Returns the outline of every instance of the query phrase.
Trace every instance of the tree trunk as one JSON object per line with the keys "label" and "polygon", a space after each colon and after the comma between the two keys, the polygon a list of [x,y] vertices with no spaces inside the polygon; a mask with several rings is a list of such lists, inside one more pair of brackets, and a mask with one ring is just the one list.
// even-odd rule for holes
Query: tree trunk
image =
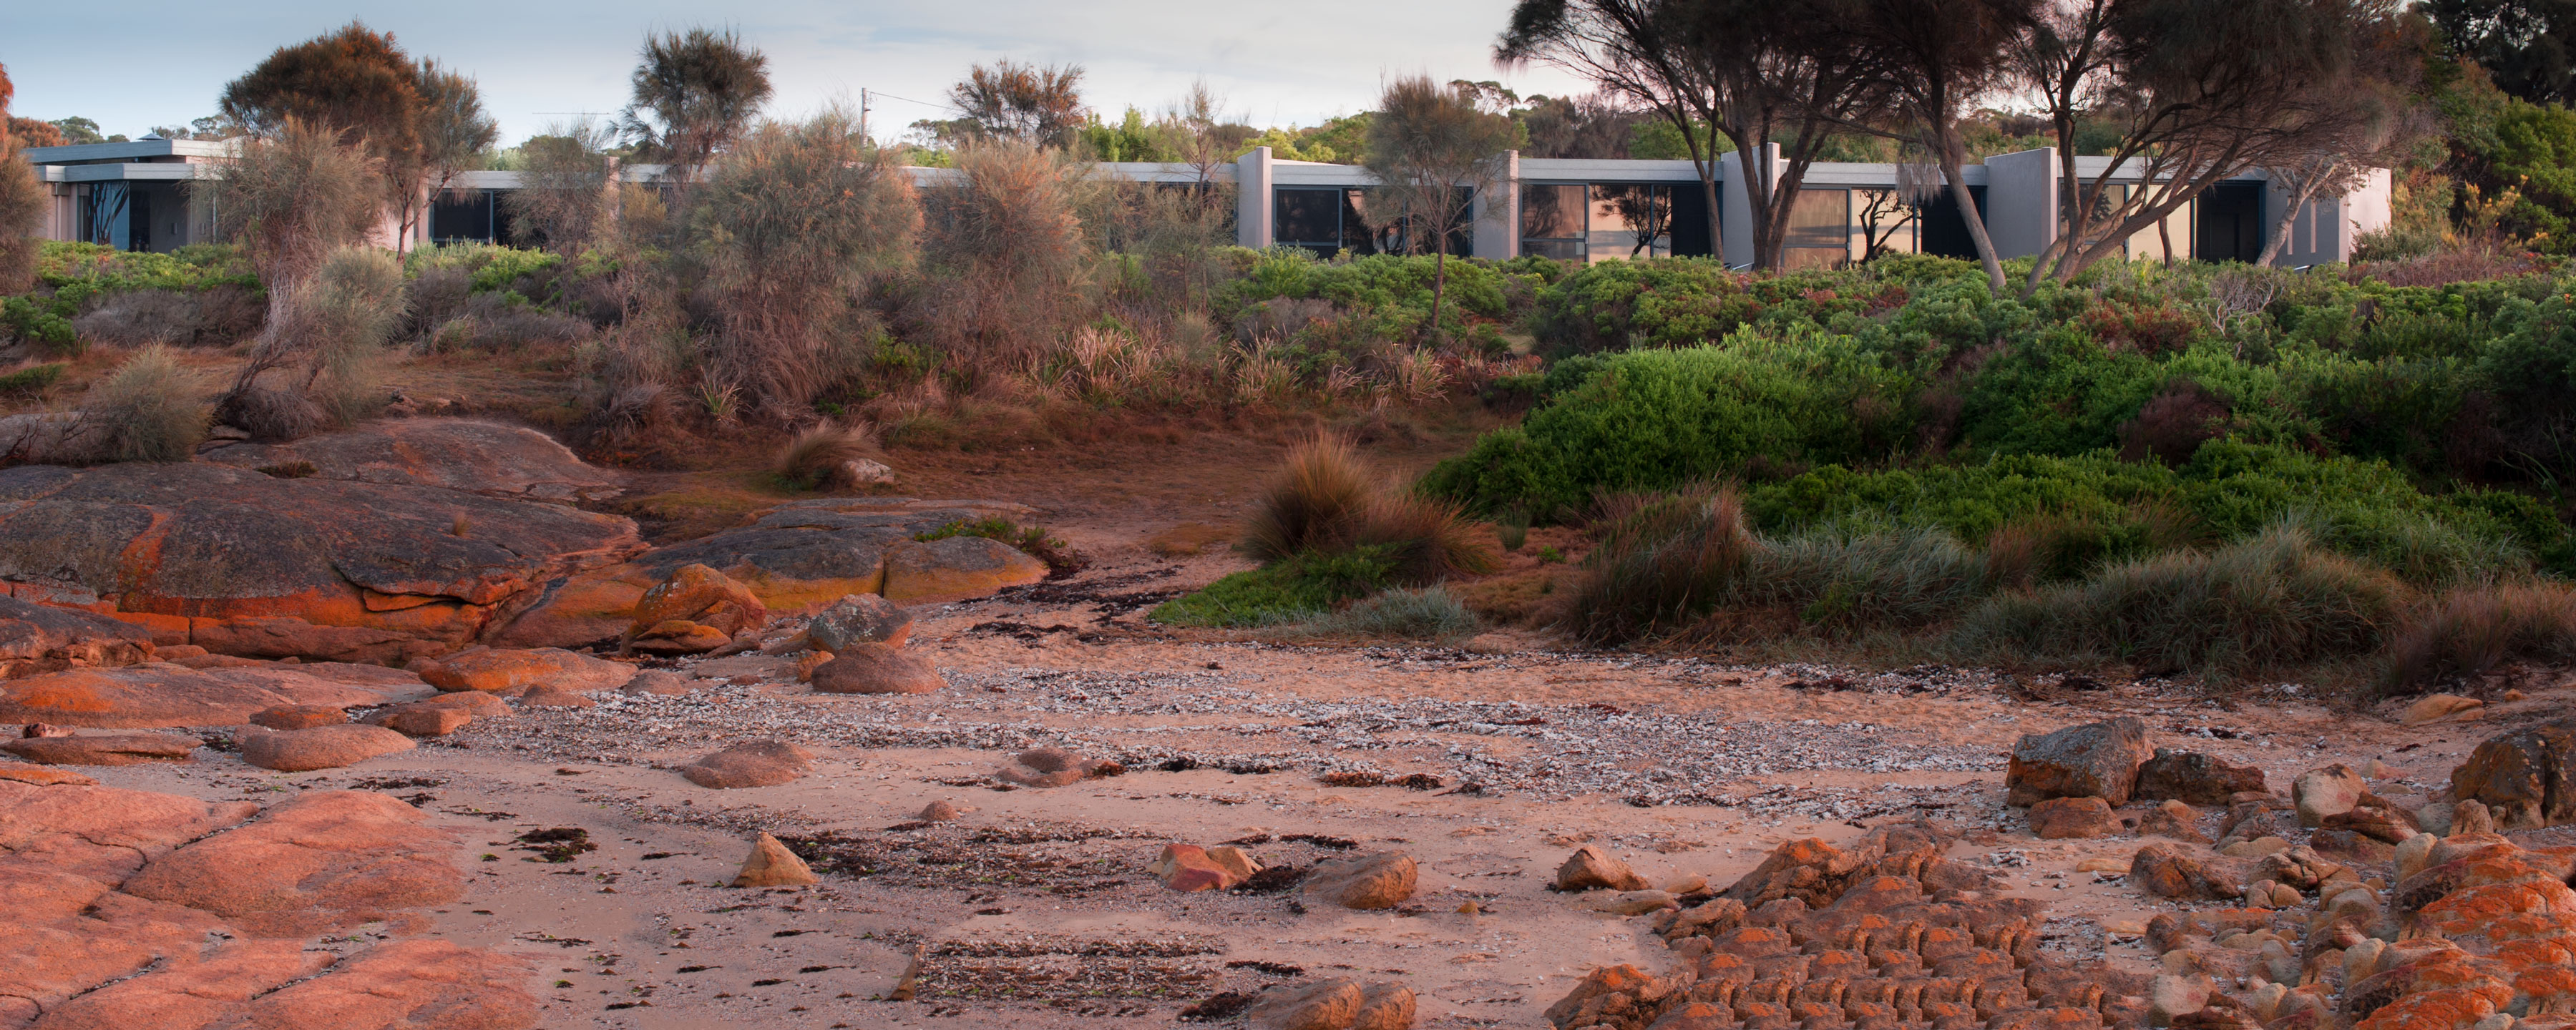
{"label": "tree trunk", "polygon": [[1937,132],[1935,149],[1953,197],[1967,226],[1989,280],[1991,292],[1998,297],[2004,296],[2006,279],[1994,246],[1972,194],[1964,180],[1962,172],[1964,157],[1955,146],[1950,127],[1945,125]]}
{"label": "tree trunk", "polygon": [[1434,294],[1431,309],[1430,338],[1432,347],[1437,348],[1441,341],[1441,313],[1445,282],[1446,234],[1444,231],[1438,238],[1436,249]]}

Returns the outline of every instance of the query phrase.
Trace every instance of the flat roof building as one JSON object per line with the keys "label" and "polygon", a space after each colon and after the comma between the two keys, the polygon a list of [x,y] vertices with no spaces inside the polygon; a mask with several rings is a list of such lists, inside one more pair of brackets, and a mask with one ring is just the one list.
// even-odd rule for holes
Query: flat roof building
{"label": "flat roof building", "polygon": [[[1747,265],[1753,251],[1743,155],[1724,154],[1716,192],[1719,232],[1708,232],[1708,193],[1688,160],[1542,159],[1506,152],[1500,185],[1475,199],[1470,217],[1452,231],[1453,254],[1500,259],[1526,254],[1583,262],[1654,256],[1711,255]],[[232,143],[147,139],[131,142],[32,148],[26,151],[51,195],[43,237],[159,252],[214,238],[215,214],[208,192],[189,189],[231,153]],[[2276,263],[2289,266],[2348,261],[2359,237],[2388,227],[2391,201],[2389,173],[2377,169],[2349,196],[2317,199],[2288,212],[2287,194],[2258,173],[2222,181],[2156,227],[2122,241],[2128,256],[2252,262],[2281,218],[2292,218],[2290,239]],[[1294,246],[1321,253],[1373,253],[1400,245],[1369,218],[1371,176],[1361,166],[1278,160],[1263,146],[1223,164],[1100,163],[1102,176],[1174,185],[1224,182],[1237,187],[1236,239],[1246,247]],[[1975,257],[1968,226],[1946,188],[1921,201],[1910,195],[1898,164],[1816,163],[1807,172],[1786,237],[1788,267],[1832,267],[1892,251]],[[2044,148],[1996,156],[1963,169],[1963,177],[2000,257],[2037,254],[2055,239],[2061,203],[2056,150]],[[501,197],[523,186],[519,172],[466,172],[413,229],[413,244],[465,241],[508,242],[513,238]],[[951,169],[909,168],[918,185],[934,189],[959,175]],[[661,165],[627,165],[618,170],[623,180],[648,184],[663,176]],[[2078,171],[2089,180],[2109,167],[2106,158],[2078,158]],[[2114,190],[2133,191],[2148,184],[2114,175]],[[1782,164],[1774,147],[1766,174],[1777,176]],[[379,241],[391,245],[400,229],[387,224]]]}

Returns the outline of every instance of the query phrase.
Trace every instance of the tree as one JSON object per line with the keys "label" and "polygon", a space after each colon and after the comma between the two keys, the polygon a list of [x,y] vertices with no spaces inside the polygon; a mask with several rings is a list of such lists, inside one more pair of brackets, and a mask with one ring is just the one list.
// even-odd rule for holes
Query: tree
{"label": "tree", "polygon": [[71,116],[50,122],[68,143],[75,145],[109,142],[101,133],[96,121],[80,116]]}
{"label": "tree", "polygon": [[226,86],[219,103],[222,116],[260,133],[278,133],[291,118],[310,130],[326,127],[337,133],[344,145],[362,145],[379,161],[393,160],[416,149],[420,104],[417,70],[390,34],[374,32],[355,20],[337,32],[277,50],[249,72]]}
{"label": "tree", "polygon": [[[1677,133],[1700,175],[1711,239],[1720,239],[1717,190],[1722,136],[1743,159],[1754,254],[1727,256],[1764,269],[1780,267],[1790,219],[1804,176],[1841,125],[1864,121],[1880,95],[1866,54],[1835,35],[1831,0],[1520,0],[1494,53],[1502,63],[1543,62],[1585,76],[1606,94],[1646,106]],[[1781,147],[1782,165],[1774,172],[1761,160],[1775,142]]]}
{"label": "tree", "polygon": [[648,37],[632,76],[632,97],[617,125],[641,157],[662,159],[671,166],[677,191],[684,197],[698,173],[715,155],[749,131],[760,109],[773,94],[765,54],[741,42],[732,30],[714,31],[702,27]]}
{"label": "tree", "polygon": [[1647,116],[1616,95],[1604,91],[1583,96],[1566,98],[1534,97],[1519,116],[1528,138],[1522,154],[1527,157],[1612,159],[1629,157],[1630,143],[1640,122]]}
{"label": "tree", "polygon": [[1078,88],[1086,70],[1078,65],[1040,66],[1000,59],[989,66],[971,66],[968,78],[954,85],[949,92],[950,102],[963,116],[949,126],[965,136],[986,139],[1009,139],[1050,147],[1067,146],[1086,119]]}
{"label": "tree", "polygon": [[417,119],[417,148],[402,156],[394,170],[400,230],[398,240],[408,242],[437,196],[448,191],[459,174],[469,169],[497,138],[497,125],[484,109],[475,81],[461,74],[441,69],[433,59],[423,59],[417,67],[415,89],[420,101]]}
{"label": "tree", "polygon": [[152,127],[151,133],[169,140],[219,141],[239,134],[239,126],[229,126],[221,115],[211,115],[195,119],[185,126],[173,125]]}
{"label": "tree", "polygon": [[2499,88],[2516,97],[2538,103],[2565,103],[2576,100],[2576,0],[2429,0],[2421,7],[2441,32],[2454,55],[2482,66]]}
{"label": "tree", "polygon": [[[2424,45],[2389,0],[2059,0],[2015,51],[2015,75],[2043,97],[2058,141],[2061,203],[2057,236],[2040,254],[2023,289],[2026,295],[2047,277],[2069,280],[2094,262],[2121,251],[2127,238],[2160,225],[2219,181],[2264,168],[2291,187],[2295,203],[2348,190],[2368,163],[2411,144],[2423,116],[2414,89]],[[2078,175],[2076,138],[2087,119],[2115,127],[2107,160],[2090,179]],[[2115,174],[2138,184],[2124,190],[2110,180]]]}
{"label": "tree", "polygon": [[4,66],[0,66],[0,295],[14,294],[25,290],[37,248],[36,237],[48,198],[23,150],[29,144],[19,139],[6,112],[15,91]]}
{"label": "tree", "polygon": [[1963,173],[1966,151],[1959,120],[1972,104],[1994,90],[2010,68],[2008,48],[2037,22],[2037,0],[1827,0],[1822,14],[1843,47],[1870,66],[1896,134],[1920,146],[1939,166],[1996,295],[2005,290],[2004,271]]}
{"label": "tree", "polygon": [[0,131],[16,138],[22,148],[45,147],[66,145],[70,142],[61,132],[59,128],[51,123],[20,116],[10,116],[5,119],[5,125],[0,125]]}
{"label": "tree", "polygon": [[1384,87],[1370,133],[1366,166],[1379,183],[1377,203],[1390,203],[1403,224],[1407,251],[1418,251],[1423,240],[1430,239],[1436,256],[1429,330],[1432,345],[1439,344],[1446,257],[1452,227],[1466,220],[1478,197],[1498,195],[1504,172],[1496,158],[1517,139],[1517,129],[1507,117],[1480,110],[1473,88],[1442,87],[1426,76],[1400,77]]}
{"label": "tree", "polygon": [[302,362],[309,365],[304,388],[323,370],[322,357],[344,342],[332,338],[333,321],[315,322],[312,317],[335,307],[329,303],[308,306],[304,294],[309,280],[335,252],[362,239],[382,210],[381,162],[357,147],[344,145],[335,126],[310,126],[290,114],[275,127],[246,138],[234,158],[217,166],[212,183],[220,233],[243,247],[269,295],[269,316],[260,341],[217,406],[218,417],[267,438],[292,438],[318,425],[323,415],[301,389],[280,390],[261,383],[263,373]]}
{"label": "tree", "polygon": [[611,129],[586,123],[559,124],[548,134],[532,137],[519,146],[522,188],[509,192],[503,202],[511,216],[514,234],[538,239],[546,249],[572,255],[600,238],[609,217],[610,188],[615,180],[615,160],[605,151],[614,138]]}

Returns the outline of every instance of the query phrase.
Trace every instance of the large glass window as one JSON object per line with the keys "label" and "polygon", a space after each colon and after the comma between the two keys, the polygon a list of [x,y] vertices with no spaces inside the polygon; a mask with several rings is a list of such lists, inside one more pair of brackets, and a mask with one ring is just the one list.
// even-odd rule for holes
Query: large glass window
{"label": "large glass window", "polygon": [[1534,183],[1522,187],[1521,253],[1561,260],[1585,262],[1671,255],[1672,249],[1673,205],[1671,187],[1663,184],[1586,184]]}
{"label": "large glass window", "polygon": [[1343,241],[1342,221],[1345,204],[1344,191],[1340,189],[1283,188],[1275,191],[1273,236],[1276,245],[1317,249],[1328,255],[1340,249]]}
{"label": "large glass window", "polygon": [[1784,240],[1783,264],[1789,268],[1834,268],[1850,260],[1850,190],[1801,190],[1795,200]]}

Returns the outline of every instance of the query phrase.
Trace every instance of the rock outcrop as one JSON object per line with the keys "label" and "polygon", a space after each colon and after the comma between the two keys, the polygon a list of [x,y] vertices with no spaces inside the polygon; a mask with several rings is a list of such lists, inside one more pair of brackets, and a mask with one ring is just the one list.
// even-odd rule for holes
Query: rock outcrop
{"label": "rock outcrop", "polygon": [[91,611],[40,604],[10,596],[0,596],[0,679],[14,679],[76,667],[116,667],[136,664],[151,659],[154,641],[149,630]]}
{"label": "rock outcrop", "polygon": [[0,470],[0,579],[77,592],[150,632],[156,643],[197,645],[222,654],[400,664],[414,657],[445,653],[507,624],[550,581],[625,558],[643,548],[634,523],[623,518],[439,487],[274,476],[213,463],[125,464],[83,469],[26,465]]}
{"label": "rock outcrop", "polygon": [[525,427],[468,419],[409,418],[384,420],[286,443],[219,442],[201,452],[200,460],[247,470],[268,470],[281,475],[389,485],[422,486],[496,496],[560,502],[607,499],[621,492],[620,476],[584,462],[569,449],[544,434]]}
{"label": "rock outcrop", "polygon": [[2505,733],[2481,743],[2451,775],[2452,793],[2456,799],[2482,802],[2502,829],[2531,828],[2576,821],[2576,718],[2567,718]]}
{"label": "rock outcrop", "polygon": [[2020,737],[2011,755],[2007,771],[2008,803],[2021,808],[2055,797],[2097,797],[2116,807],[2129,801],[2141,767],[2153,756],[2146,742],[2144,724],[2134,716]]}
{"label": "rock outcrop", "polygon": [[635,677],[638,667],[555,648],[528,649],[474,648],[446,659],[421,664],[418,671],[422,680],[442,691],[471,691],[505,693],[525,689],[546,688],[582,692],[616,689]]}
{"label": "rock outcrop", "polygon": [[[0,723],[44,723],[101,728],[153,728],[173,726],[227,726],[248,723],[254,714],[273,707],[313,705],[337,708],[382,704],[424,690],[414,677],[384,669],[383,687],[355,685],[338,679],[327,679],[303,668],[274,667],[191,670],[163,664],[114,669],[75,669],[0,683]],[[413,685],[409,691],[398,686],[407,680]]]}
{"label": "rock outcrop", "polygon": [[124,733],[118,734],[72,735],[0,740],[0,750],[27,761],[48,765],[118,766],[160,762],[188,762],[200,743],[196,738],[162,733]]}

